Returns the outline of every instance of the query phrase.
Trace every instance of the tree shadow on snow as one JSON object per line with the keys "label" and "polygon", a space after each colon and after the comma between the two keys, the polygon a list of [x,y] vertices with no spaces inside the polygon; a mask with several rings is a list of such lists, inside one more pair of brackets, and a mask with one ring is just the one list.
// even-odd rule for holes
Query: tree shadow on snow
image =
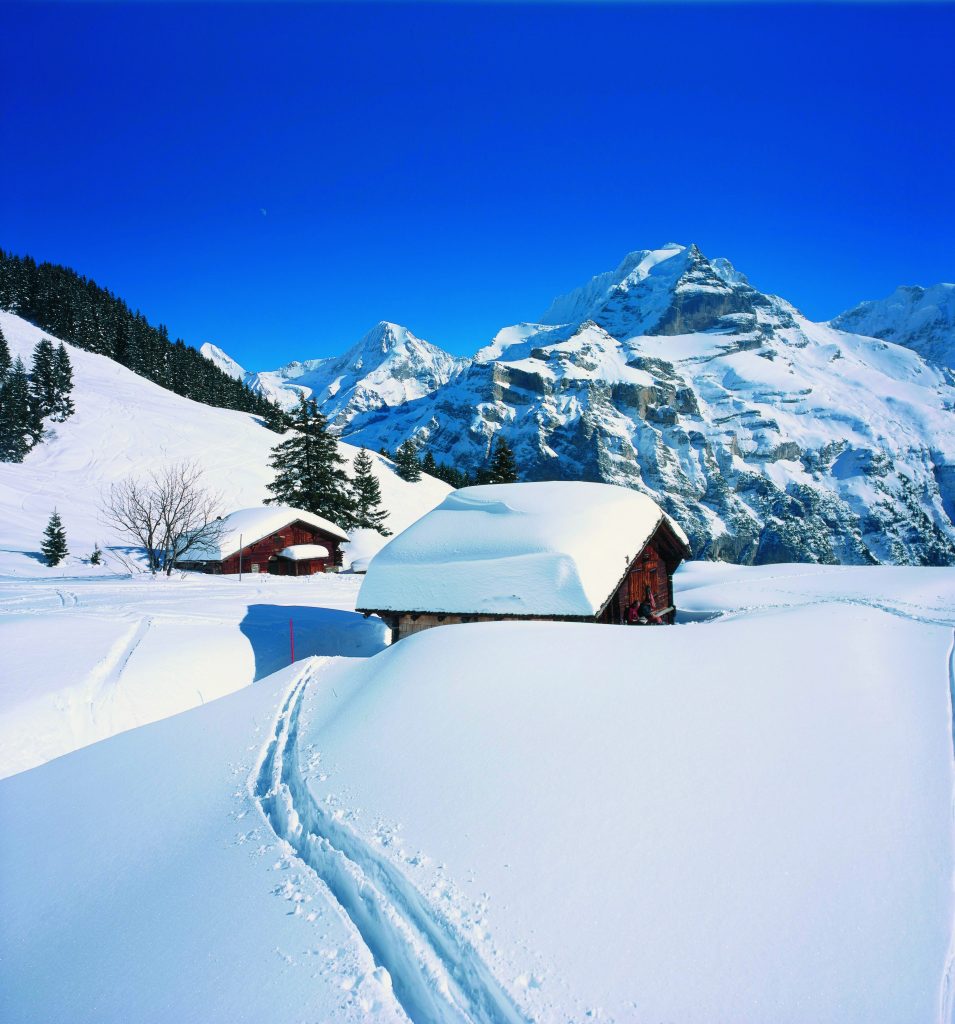
{"label": "tree shadow on snow", "polygon": [[320,607],[255,604],[249,606],[239,628],[254,649],[256,681],[291,664],[290,620],[294,631],[294,652],[296,661],[315,655],[328,656],[367,657],[375,654],[387,647],[388,629],[378,617],[365,618],[358,613]]}

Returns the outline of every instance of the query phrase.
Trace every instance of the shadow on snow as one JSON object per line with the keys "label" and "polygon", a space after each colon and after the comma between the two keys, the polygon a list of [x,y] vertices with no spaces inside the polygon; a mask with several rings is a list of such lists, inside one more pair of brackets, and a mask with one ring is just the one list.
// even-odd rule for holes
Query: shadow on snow
{"label": "shadow on snow", "polygon": [[294,628],[295,661],[314,655],[329,656],[369,657],[387,647],[388,629],[377,617],[366,619],[358,613],[320,607],[254,604],[249,607],[239,627],[253,649],[255,660],[255,681],[289,665],[291,661],[290,620]]}

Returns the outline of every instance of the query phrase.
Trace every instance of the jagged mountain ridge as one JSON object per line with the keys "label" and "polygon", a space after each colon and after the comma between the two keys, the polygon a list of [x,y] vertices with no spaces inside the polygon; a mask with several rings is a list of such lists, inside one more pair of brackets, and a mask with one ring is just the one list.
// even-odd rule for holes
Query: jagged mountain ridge
{"label": "jagged mountain ridge", "polygon": [[696,246],[672,245],[630,253],[619,266],[553,302],[537,323],[509,326],[440,384],[430,377],[418,397],[340,403],[337,391],[321,399],[341,435],[353,444],[393,449],[410,436],[441,460],[472,470],[482,466],[499,431],[512,444],[525,479],[597,479],[642,489],[657,498],[688,530],[696,555],[748,563],[793,560],[851,563],[955,564],[955,392],[950,374],[901,347],[810,322],[785,300],[759,292],[725,259],[708,260]]}
{"label": "jagged mountain ridge", "polygon": [[912,349],[929,361],[955,369],[955,284],[940,283],[928,288],[917,286],[901,286],[885,299],[865,301],[834,318],[829,324],[835,328],[896,343]]}
{"label": "jagged mountain ridge", "polygon": [[498,431],[509,440],[527,479],[572,478],[602,480],[648,491],[679,519],[691,536],[696,555],[749,563],[789,560],[934,564],[955,562],[955,391],[945,373],[904,348],[811,323],[784,299],[760,293],[726,261],[708,261],[695,246],[632,253],[617,270],[555,302],[540,319],[571,322],[515,325],[502,331],[455,380],[421,399],[375,415],[354,417],[344,434],[352,443],[393,447],[412,436],[437,457],[468,468],[481,466]]}

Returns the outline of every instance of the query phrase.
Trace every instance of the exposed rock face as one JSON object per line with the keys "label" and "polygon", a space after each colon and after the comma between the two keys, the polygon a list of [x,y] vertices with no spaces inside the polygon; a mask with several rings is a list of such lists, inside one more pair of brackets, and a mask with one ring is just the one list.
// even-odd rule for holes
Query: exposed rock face
{"label": "exposed rock face", "polygon": [[902,286],[885,299],[864,302],[833,319],[830,325],[841,330],[878,338],[911,348],[929,361],[955,369],[955,284],[942,283],[928,288],[913,286]]}
{"label": "exposed rock face", "polygon": [[351,443],[394,448],[409,436],[430,447],[436,458],[472,470],[482,464],[498,431],[508,437],[526,479],[591,479],[631,486],[651,493],[687,529],[697,556],[751,563],[799,560],[834,563],[955,564],[955,389],[946,373],[908,350],[811,323],[784,300],[757,292],[726,260],[709,261],[695,247],[672,246],[630,254],[619,267],[554,302],[539,323],[506,328],[452,379],[419,398],[373,410],[349,410],[342,431]]}

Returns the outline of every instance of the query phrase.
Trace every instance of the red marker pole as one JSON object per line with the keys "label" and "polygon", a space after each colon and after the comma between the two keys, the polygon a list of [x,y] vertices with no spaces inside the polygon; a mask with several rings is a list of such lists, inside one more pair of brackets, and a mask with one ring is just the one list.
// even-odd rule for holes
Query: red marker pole
{"label": "red marker pole", "polygon": [[291,617],[289,621],[290,633],[290,643],[291,663],[294,663],[295,659],[294,646],[294,633],[293,622]]}

